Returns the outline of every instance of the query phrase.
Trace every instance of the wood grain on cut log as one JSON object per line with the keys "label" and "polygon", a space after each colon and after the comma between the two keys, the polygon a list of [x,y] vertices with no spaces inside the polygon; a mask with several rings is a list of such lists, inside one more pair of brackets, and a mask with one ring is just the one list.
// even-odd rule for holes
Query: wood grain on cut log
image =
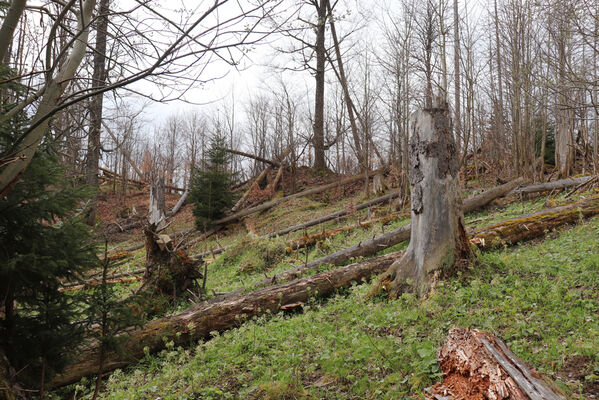
{"label": "wood grain on cut log", "polygon": [[454,265],[455,260],[469,256],[469,247],[463,225],[463,217],[458,174],[459,168],[451,121],[448,115],[447,107],[418,110],[412,115],[411,122],[408,154],[410,159],[411,227],[410,244],[404,256],[390,267],[380,278],[370,294],[375,294],[382,289],[386,290],[390,297],[396,297],[405,290],[415,290],[421,295],[427,293],[430,287],[432,277],[438,272],[446,271]]}
{"label": "wood grain on cut log", "polygon": [[[222,331],[239,326],[244,321],[254,316],[277,311],[286,305],[304,303],[313,297],[327,297],[339,289],[350,286],[354,282],[362,282],[383,271],[394,261],[400,257],[402,253],[393,253],[370,259],[341,268],[268,288],[204,305],[200,304],[192,307],[178,314],[155,320],[140,328],[134,328],[119,336],[122,352],[109,352],[106,356],[104,366],[105,372],[126,366],[144,357],[146,346],[152,353],[163,349],[168,341],[173,341],[177,345],[187,345],[194,340],[210,338],[212,331]],[[51,382],[51,387],[58,387],[79,381],[83,377],[93,375],[97,372],[98,344],[90,342],[87,348],[81,352],[76,360]]]}
{"label": "wood grain on cut log", "polygon": [[599,196],[593,196],[578,202],[563,206],[553,208],[515,218],[484,227],[476,229],[471,232],[472,239],[470,241],[482,249],[487,249],[507,243],[514,243],[542,236],[551,230],[569,223],[574,223],[583,218],[587,218],[599,214]]}
{"label": "wood grain on cut log", "polygon": [[439,352],[439,361],[443,375],[443,381],[432,387],[430,399],[444,398],[466,400],[501,399],[520,400],[566,400],[565,396],[546,382],[541,375],[522,361],[510,351],[503,341],[490,333],[453,327],[450,331],[445,343]]}

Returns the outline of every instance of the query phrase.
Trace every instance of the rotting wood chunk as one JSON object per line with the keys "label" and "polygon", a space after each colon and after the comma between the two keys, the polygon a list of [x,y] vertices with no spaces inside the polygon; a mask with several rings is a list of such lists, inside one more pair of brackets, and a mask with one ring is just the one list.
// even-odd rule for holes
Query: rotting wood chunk
{"label": "rotting wood chunk", "polygon": [[503,342],[491,333],[460,328],[452,328],[449,333],[444,345],[440,350],[438,356],[444,380],[430,388],[429,399],[484,400],[566,400],[565,396],[536,371],[515,356]]}

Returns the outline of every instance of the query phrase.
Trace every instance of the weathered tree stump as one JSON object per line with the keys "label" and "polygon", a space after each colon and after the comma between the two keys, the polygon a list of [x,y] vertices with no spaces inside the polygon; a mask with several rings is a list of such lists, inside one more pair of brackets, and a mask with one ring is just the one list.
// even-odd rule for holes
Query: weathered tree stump
{"label": "weathered tree stump", "polygon": [[150,216],[148,222],[144,228],[146,253],[146,263],[142,289],[155,293],[176,297],[185,292],[194,285],[195,280],[203,277],[197,267],[199,262],[191,259],[181,250],[177,249],[169,235],[159,233],[164,229],[166,219],[164,209],[164,183],[160,180],[153,180],[150,192]]}
{"label": "weathered tree stump", "polygon": [[431,387],[429,399],[481,400],[485,399],[500,400],[506,399],[515,400],[563,400],[567,398],[555,388],[536,371],[521,360],[498,338],[490,333],[460,328],[454,328],[449,332],[446,342],[439,352],[439,361],[443,375],[443,381]]}
{"label": "weathered tree stump", "polygon": [[469,254],[469,246],[463,225],[463,218],[458,175],[459,168],[451,121],[446,105],[445,107],[420,110],[412,114],[409,144],[411,203],[411,225],[410,244],[404,256],[396,262],[380,277],[371,294],[376,294],[382,289],[388,290],[389,297],[396,297],[405,290],[414,290],[423,296],[430,288],[432,278],[440,272],[449,270],[458,259],[466,258]]}

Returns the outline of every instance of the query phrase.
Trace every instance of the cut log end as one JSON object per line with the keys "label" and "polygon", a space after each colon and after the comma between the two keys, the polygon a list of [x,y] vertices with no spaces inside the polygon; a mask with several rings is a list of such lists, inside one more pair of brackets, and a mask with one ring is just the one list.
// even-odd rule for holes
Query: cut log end
{"label": "cut log end", "polygon": [[445,398],[467,400],[500,399],[523,400],[566,400],[565,396],[556,389],[550,386],[539,373],[515,356],[502,341],[491,333],[454,327],[449,333],[446,342],[439,352],[439,361],[443,375],[443,381],[431,387],[429,399]]}

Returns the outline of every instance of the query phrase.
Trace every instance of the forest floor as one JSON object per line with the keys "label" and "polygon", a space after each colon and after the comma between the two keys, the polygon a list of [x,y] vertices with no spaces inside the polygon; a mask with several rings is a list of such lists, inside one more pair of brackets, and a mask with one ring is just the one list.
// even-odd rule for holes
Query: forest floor
{"label": "forest floor", "polygon": [[[100,398],[109,399],[383,399],[423,398],[425,389],[440,380],[441,373],[435,357],[450,328],[456,326],[490,331],[503,339],[516,354],[553,380],[572,399],[599,399],[599,218],[592,218],[575,226],[546,234],[545,238],[515,246],[477,253],[469,268],[438,284],[425,300],[406,293],[393,302],[383,298],[365,299],[371,284],[355,285],[328,299],[311,301],[295,313],[281,313],[254,318],[229,331],[214,334],[212,339],[178,347],[168,343],[165,350],[145,357],[140,363],[107,376]],[[230,245],[230,249],[208,260],[207,294],[246,288],[268,276],[357,243],[409,222],[409,217],[400,217],[384,226],[380,224],[343,233],[309,248],[291,251],[285,246],[285,240],[354,223],[369,217],[366,210],[280,238],[264,239],[259,236],[358,204],[366,200],[360,184],[342,192],[292,200],[260,214],[249,217],[190,249],[191,254]],[[565,200],[563,194],[491,206],[466,216],[467,226],[482,226],[587,196],[582,193]],[[94,380],[90,379],[53,393],[56,398],[91,398]],[[141,241],[140,231],[131,231],[112,237],[110,246],[122,248]],[[145,255],[143,248],[114,270],[120,272],[142,268]],[[169,228],[170,232],[193,225],[191,210],[188,204]],[[106,193],[100,215],[106,222],[116,221],[114,199]],[[129,205],[142,212],[148,194],[128,195]],[[370,209],[370,217],[395,212],[395,205],[384,205]],[[138,286],[138,282],[118,284],[119,292],[126,296]],[[298,184],[298,189],[336,178],[318,178]],[[181,301],[173,306],[173,312],[187,307],[189,302]],[[406,248],[405,242],[388,249],[384,253]],[[178,196],[172,195],[166,203],[172,207]],[[250,227],[256,234],[246,234]]]}

